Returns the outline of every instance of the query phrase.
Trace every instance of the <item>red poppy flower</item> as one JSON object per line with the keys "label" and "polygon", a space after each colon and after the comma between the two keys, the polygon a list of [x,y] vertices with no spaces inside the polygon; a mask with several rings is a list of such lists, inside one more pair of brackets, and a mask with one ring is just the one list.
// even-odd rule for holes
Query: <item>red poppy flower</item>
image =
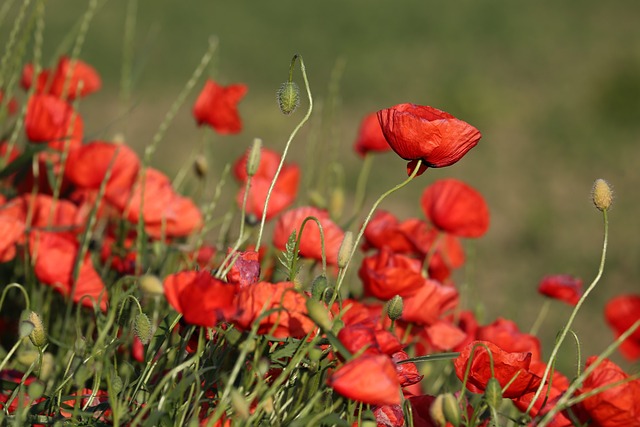
{"label": "red poppy flower", "polygon": [[83,131],[83,121],[79,114],[76,113],[70,105],[54,96],[50,95],[35,95],[30,98],[28,103],[25,121],[25,129],[28,137],[31,142],[42,143],[49,143],[50,147],[62,151],[66,144],[73,146],[81,142]]}
{"label": "red poppy flower", "polygon": [[80,230],[84,223],[75,204],[63,199],[54,200],[51,196],[43,194],[26,194],[13,199],[0,208],[0,215],[5,216],[10,216],[17,219],[23,223],[30,219],[29,228],[38,228],[57,227],[76,232]]}
{"label": "red poppy flower", "polygon": [[[640,319],[640,295],[620,295],[610,300],[605,307],[605,319],[614,332],[617,338],[630,328],[634,323]],[[624,341],[619,348],[622,354],[630,361],[634,361],[640,359],[640,328],[638,328]]]}
{"label": "red poppy flower", "polygon": [[446,320],[439,320],[424,329],[424,334],[426,335],[427,341],[430,344],[434,351],[450,351],[459,347],[464,342],[468,335],[459,327]]}
{"label": "red poppy flower", "polygon": [[[258,220],[262,219],[266,197],[282,157],[276,152],[263,148],[261,148],[260,162],[256,173],[252,179],[246,206],[246,214],[255,216]],[[284,164],[271,194],[266,213],[266,220],[270,219],[291,205],[296,198],[300,176],[300,171],[298,165]],[[234,165],[234,174],[239,181],[244,184],[247,180],[246,165],[249,153],[245,153]],[[238,206],[242,207],[245,194],[245,185],[239,189],[236,199]]]}
{"label": "red poppy flower", "polygon": [[11,97],[8,101],[6,101],[3,105],[4,93],[1,89],[0,92],[0,111],[2,108],[6,108],[9,115],[14,115],[17,111],[18,105],[16,100],[15,97]]}
{"label": "red poppy flower", "polygon": [[[284,250],[289,237],[295,229],[298,236],[302,222],[308,217],[316,217],[322,226],[324,237],[324,244],[327,263],[335,265],[337,262],[338,252],[341,244],[344,238],[344,232],[329,218],[329,214],[325,211],[314,207],[301,207],[289,211],[283,214],[279,219],[276,225],[273,236],[273,243],[279,250]],[[305,224],[300,241],[299,252],[302,257],[318,260],[322,260],[322,248],[320,232],[316,223],[314,220],[309,220]]]}
{"label": "red poppy flower", "polygon": [[70,151],[65,169],[65,175],[69,181],[77,186],[88,189],[99,189],[101,184],[105,177],[111,163],[113,161],[110,171],[110,176],[105,189],[105,199],[110,202],[115,201],[116,204],[123,204],[121,200],[128,198],[138,173],[140,162],[136,153],[126,145],[99,141],[93,141]]}
{"label": "red poppy flower", "polygon": [[354,148],[359,155],[363,156],[369,152],[384,152],[392,150],[383,133],[376,113],[371,113],[362,120],[358,133]]}
{"label": "red poppy flower", "polygon": [[570,275],[563,274],[561,275],[552,275],[544,277],[539,284],[537,291],[543,295],[568,303],[567,304],[575,306],[578,302],[583,292],[582,287],[583,283],[581,279]]}
{"label": "red poppy flower", "polygon": [[[590,420],[590,425],[604,427],[636,426],[640,425],[640,380],[636,379],[607,389],[589,397],[582,401],[580,406],[588,415],[584,421]],[[578,393],[579,395],[588,393],[595,389],[620,381],[625,381],[629,377],[616,364],[605,358],[585,380]],[[594,363],[597,357],[592,355],[586,362],[587,367]]]}
{"label": "red poppy flower", "polygon": [[426,216],[437,229],[461,237],[479,237],[486,233],[489,226],[489,210],[481,194],[463,182],[453,178],[437,180],[425,190],[421,198],[421,205]]}
{"label": "red poppy flower", "polygon": [[529,334],[521,332],[515,322],[500,317],[490,325],[480,327],[476,335],[478,340],[491,342],[497,345],[502,349],[509,352],[528,352],[532,354],[532,360],[537,361],[541,361],[541,346],[538,338]]}
{"label": "red poppy flower", "polygon": [[400,388],[400,383],[397,377],[395,366],[393,362],[387,355],[379,354],[364,354],[346,363],[330,375],[328,379],[328,385],[344,397],[367,404],[380,405],[392,405],[401,403]]}
{"label": "red poppy flower", "polygon": [[411,322],[426,325],[434,324],[438,320],[448,311],[456,307],[459,301],[459,295],[456,289],[451,286],[445,286],[433,280],[425,279],[422,287],[418,289],[416,293],[408,297],[404,298],[404,306],[402,315],[402,319],[407,322]]}
{"label": "red poppy flower", "polygon": [[375,254],[364,259],[358,273],[363,283],[365,295],[372,296],[385,301],[390,299],[397,295],[404,297],[412,295],[424,284],[425,279],[421,273],[422,264],[419,260],[410,258],[404,255],[398,254],[393,254],[389,249],[385,248]]}
{"label": "red poppy flower", "polygon": [[481,137],[481,133],[474,127],[456,118],[450,114],[432,107],[409,104],[400,104],[390,108],[378,111],[377,115],[384,135],[391,148],[402,158],[410,161],[407,168],[408,175],[412,172],[419,160],[424,161],[417,175],[422,173],[429,167],[435,168],[449,166],[457,162],[472,148],[476,145]]}
{"label": "red poppy flower", "polygon": [[483,392],[492,374],[489,356],[485,347],[477,344],[485,344],[493,356],[495,377],[503,389],[514,377],[515,379],[503,393],[503,397],[512,399],[520,397],[526,393],[535,392],[541,382],[541,377],[530,371],[532,353],[508,352],[503,350],[495,344],[485,341],[474,341],[465,347],[454,361],[455,372],[459,379],[463,381],[470,357],[472,358],[467,387],[472,392]]}
{"label": "red poppy flower", "polygon": [[198,125],[207,124],[221,134],[232,134],[239,133],[242,128],[242,124],[241,119],[237,110],[237,105],[244,96],[248,89],[246,85],[242,84],[235,84],[224,87],[219,85],[212,80],[207,80],[203,89],[197,99],[193,109],[194,116]]}
{"label": "red poppy flower", "polygon": [[[316,328],[315,323],[307,316],[306,298],[295,290],[294,284],[290,282],[271,283],[265,282],[261,282],[240,289],[235,299],[236,313],[231,320],[240,330],[249,330],[255,321],[259,321],[258,334],[270,334],[278,338],[292,337],[301,338]],[[263,313],[270,310],[276,310],[272,314],[260,317]]]}
{"label": "red poppy flower", "polygon": [[81,264],[74,290],[73,271],[75,260],[78,255],[79,247],[76,237],[68,233],[59,233],[39,231],[31,232],[30,255],[34,260],[34,271],[37,278],[42,282],[53,287],[59,292],[66,296],[71,295],[73,301],[92,308],[95,301],[103,311],[107,309],[107,292],[101,279],[92,264],[90,254],[87,254]]}
{"label": "red poppy flower", "polygon": [[100,255],[102,262],[107,264],[114,270],[123,275],[128,274],[132,275],[135,274],[135,266],[137,255],[135,249],[135,242],[136,244],[135,234],[132,234],[123,239],[121,243],[117,240],[110,230],[109,230],[102,243]]}
{"label": "red poppy flower", "polygon": [[229,319],[234,311],[233,301],[237,287],[214,278],[208,270],[197,271],[184,271],[167,276],[164,281],[164,291],[168,302],[177,312],[181,313],[187,323],[205,327],[214,327],[218,322]]}
{"label": "red poppy flower", "polygon": [[3,215],[0,209],[0,263],[6,262],[12,260],[16,254],[16,245],[21,239],[25,230],[25,223],[9,215]]}
{"label": "red poppy flower", "polygon": [[391,355],[392,360],[396,366],[396,371],[401,387],[404,387],[419,383],[424,377],[424,376],[420,374],[415,363],[411,362],[407,363],[400,363],[410,358],[407,353],[403,351],[398,351]]}
{"label": "red poppy flower", "polygon": [[[376,406],[372,408],[377,426],[386,427],[405,427],[404,413],[401,405],[395,404],[397,405],[388,405]],[[359,427],[358,423],[354,423],[351,427]]]}
{"label": "red poppy flower", "polygon": [[[254,251],[241,251],[234,254],[235,260],[231,268],[227,274],[226,279],[229,283],[236,284],[241,288],[257,283],[260,275],[260,265],[258,252]],[[228,253],[232,252],[232,248],[229,248]]]}
{"label": "red poppy flower", "polygon": [[[59,60],[57,67],[54,73],[46,69],[40,72],[36,80],[36,93],[47,93],[59,98],[62,97],[66,85],[67,92],[66,99],[72,100],[79,96],[85,96],[100,89],[101,85],[101,80],[99,75],[95,69],[86,63],[80,60],[71,61],[68,57],[62,56]],[[21,85],[28,90],[34,82],[33,73],[33,64],[27,64],[23,70]],[[82,83],[82,87],[80,90],[80,83]]]}

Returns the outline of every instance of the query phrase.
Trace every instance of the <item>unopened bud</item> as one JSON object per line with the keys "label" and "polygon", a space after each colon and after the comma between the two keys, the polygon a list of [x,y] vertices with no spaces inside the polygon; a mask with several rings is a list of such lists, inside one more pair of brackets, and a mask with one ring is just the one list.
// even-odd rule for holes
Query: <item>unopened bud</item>
{"label": "unopened bud", "polygon": [[114,373],[111,378],[111,383],[113,392],[117,395],[118,394],[122,391],[124,385],[122,380],[120,376]]}
{"label": "unopened bud", "polygon": [[203,178],[207,175],[208,171],[209,168],[207,159],[204,155],[200,154],[199,154],[195,157],[193,165],[196,174],[199,178]]}
{"label": "unopened bud", "polygon": [[306,305],[309,317],[319,326],[324,330],[330,330],[332,326],[332,323],[329,316],[328,311],[322,302],[320,302],[314,299],[307,299]]}
{"label": "unopened bud", "polygon": [[444,414],[444,406],[443,408],[444,395],[438,395],[434,400],[429,408],[429,412],[432,419],[438,426],[443,427],[446,425],[447,421]]}
{"label": "unopened bud", "polygon": [[234,410],[234,412],[240,419],[245,420],[250,416],[249,406],[243,394],[236,388],[232,389],[230,394],[231,404]]}
{"label": "unopened bud", "polygon": [[40,316],[36,313],[32,311],[29,315],[28,320],[35,326],[29,335],[29,337],[34,346],[41,348],[45,346],[47,342],[46,332]]}
{"label": "unopened bud", "polygon": [[294,82],[289,81],[282,84],[279,89],[277,93],[277,99],[281,112],[286,115],[289,115],[295,111],[299,105],[300,100],[299,95],[299,90],[298,85]]}
{"label": "unopened bud", "polygon": [[136,317],[134,323],[134,331],[136,335],[144,345],[148,344],[152,336],[152,332],[151,323],[148,317],[143,313],[139,313]]}
{"label": "unopened bud", "polygon": [[488,406],[493,409],[498,409],[502,400],[502,389],[500,384],[496,378],[492,377],[488,381],[486,386],[484,395]]}
{"label": "unopened bud", "polygon": [[316,300],[320,301],[323,297],[324,293],[328,286],[328,281],[325,275],[321,274],[314,279],[312,283],[311,290],[312,297]]}
{"label": "unopened bud", "polygon": [[29,320],[24,320],[20,322],[19,326],[19,330],[18,330],[20,338],[25,338],[30,335],[35,328],[35,325]]}
{"label": "unopened bud", "polygon": [[162,282],[160,280],[156,275],[146,274],[140,277],[139,282],[140,288],[144,294],[151,296],[163,295],[164,291]]}
{"label": "unopened bud", "polygon": [[330,204],[329,208],[331,214],[333,218],[341,218],[344,208],[345,200],[345,195],[344,190],[340,187],[333,190],[330,196]]}
{"label": "unopened bud", "polygon": [[452,393],[446,393],[443,395],[442,405],[444,416],[447,421],[455,427],[459,426],[461,422],[460,408],[457,400]]}
{"label": "unopened bud", "polygon": [[262,140],[258,138],[254,138],[252,146],[249,153],[246,165],[246,171],[248,176],[254,176],[259,168],[261,151],[262,145]]}
{"label": "unopened bud", "polygon": [[339,268],[345,268],[347,265],[351,255],[353,249],[354,243],[353,233],[350,231],[346,231],[341,245],[339,249],[338,256],[337,264]]}
{"label": "unopened bud", "polygon": [[387,313],[388,317],[392,320],[397,320],[401,317],[403,310],[403,299],[399,295],[395,295],[392,299],[388,301],[387,306]]}
{"label": "unopened bud", "polygon": [[43,396],[45,389],[45,385],[42,381],[36,380],[35,380],[28,385],[27,389],[27,393],[30,398],[34,400],[36,400]]}
{"label": "unopened bud", "polygon": [[612,203],[613,197],[613,192],[608,182],[603,179],[597,179],[594,183],[592,190],[592,199],[594,204],[599,211],[604,211],[609,209]]}
{"label": "unopened bud", "polygon": [[39,375],[39,379],[46,382],[50,378],[54,372],[55,367],[55,363],[53,355],[51,353],[45,352],[43,356],[41,361],[41,365]]}
{"label": "unopened bud", "polygon": [[318,208],[323,209],[327,208],[327,202],[324,196],[319,192],[315,190],[313,190],[309,192],[308,197],[311,205]]}

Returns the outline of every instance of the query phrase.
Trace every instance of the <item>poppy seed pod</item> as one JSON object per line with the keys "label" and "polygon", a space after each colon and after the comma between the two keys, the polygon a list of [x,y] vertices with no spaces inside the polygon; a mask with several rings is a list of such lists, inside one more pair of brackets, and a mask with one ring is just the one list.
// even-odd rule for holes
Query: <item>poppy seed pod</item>
{"label": "poppy seed pod", "polygon": [[279,107],[282,113],[286,115],[290,115],[296,110],[299,105],[300,100],[299,95],[299,89],[298,85],[294,82],[289,81],[282,84],[277,92],[277,99]]}
{"label": "poppy seed pod", "polygon": [[258,138],[254,138],[252,146],[246,163],[246,168],[247,176],[254,176],[258,170],[260,162],[260,157],[262,145],[262,140]]}
{"label": "poppy seed pod", "polygon": [[597,179],[594,183],[592,190],[592,200],[597,209],[604,211],[609,209],[611,205],[613,198],[613,193],[611,187],[608,182],[603,179]]}

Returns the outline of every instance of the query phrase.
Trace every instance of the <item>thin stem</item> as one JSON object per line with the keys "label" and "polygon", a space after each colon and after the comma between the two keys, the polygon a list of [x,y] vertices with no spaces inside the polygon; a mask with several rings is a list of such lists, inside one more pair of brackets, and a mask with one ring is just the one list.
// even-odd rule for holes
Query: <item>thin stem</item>
{"label": "thin stem", "polygon": [[551,303],[551,299],[545,299],[545,301],[539,312],[539,313],[534,323],[529,332],[532,335],[536,335],[548,313]]}
{"label": "thin stem", "polygon": [[294,129],[290,135],[283,151],[282,157],[272,181],[266,197],[256,246],[256,251],[259,247],[262,239],[264,227],[266,219],[266,214],[270,198],[279,175],[283,166],[288,150],[293,139],[303,125],[307,122],[311,115],[313,108],[313,101],[303,59],[301,55],[294,55],[292,62],[293,64],[297,58],[299,60],[301,69],[309,102],[309,107],[306,114]]}
{"label": "thin stem", "polygon": [[361,167],[356,186],[356,192],[354,196],[354,200],[353,213],[354,217],[358,215],[364,204],[366,192],[366,186],[373,162],[374,155],[370,152],[367,152],[363,161],[362,167]]}
{"label": "thin stem", "polygon": [[557,357],[560,348],[566,337],[577,314],[587,297],[599,281],[603,274],[606,257],[608,241],[608,224],[607,209],[603,210],[604,234],[601,259],[597,275],[582,296],[574,308],[566,324],[561,331],[560,335],[552,351],[549,361],[547,365],[540,384],[527,409],[526,413],[530,412],[545,386],[546,381]]}

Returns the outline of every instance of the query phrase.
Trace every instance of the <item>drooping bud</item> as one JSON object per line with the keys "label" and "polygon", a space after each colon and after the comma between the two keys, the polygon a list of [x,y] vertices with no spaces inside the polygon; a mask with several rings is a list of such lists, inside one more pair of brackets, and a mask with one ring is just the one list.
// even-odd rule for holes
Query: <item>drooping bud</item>
{"label": "drooping bud", "polygon": [[20,338],[24,338],[30,335],[35,328],[35,326],[31,321],[27,320],[24,320],[20,322],[19,326],[19,330],[18,330]]}
{"label": "drooping bud", "polygon": [[29,315],[28,320],[32,323],[34,327],[29,336],[30,339],[34,346],[41,348],[45,346],[47,342],[46,332],[40,316],[36,313],[32,311]]}
{"label": "drooping bud", "polygon": [[207,159],[204,155],[200,154],[199,154],[195,157],[193,165],[194,169],[194,170],[197,176],[202,179],[203,178],[207,175],[208,171],[209,168]]}
{"label": "drooping bud", "polygon": [[443,396],[442,406],[445,419],[455,427],[458,427],[461,423],[461,419],[460,408],[457,400],[452,393],[445,393]]}
{"label": "drooping bud", "polygon": [[612,203],[613,197],[613,192],[608,182],[603,179],[597,179],[594,183],[592,190],[592,200],[597,209],[604,211],[609,209]]}
{"label": "drooping bud", "polygon": [[321,274],[314,279],[312,283],[311,290],[312,297],[318,301],[322,300],[324,293],[328,286],[328,281],[325,275]]}
{"label": "drooping bud", "polygon": [[332,326],[332,323],[329,316],[328,311],[324,305],[324,304],[314,299],[309,299],[306,301],[306,305],[309,317],[319,326],[324,330],[330,330]]}
{"label": "drooping bud", "polygon": [[252,146],[247,160],[246,167],[246,171],[248,176],[254,176],[258,169],[260,161],[261,150],[262,146],[262,140],[258,138],[254,138]]}
{"label": "drooping bud", "polygon": [[164,291],[162,282],[156,275],[146,274],[140,277],[139,282],[140,287],[144,294],[148,295],[153,296],[163,295]]}
{"label": "drooping bud", "polygon": [[299,95],[299,87],[295,82],[289,81],[282,84],[279,89],[277,93],[277,99],[279,107],[282,113],[286,115],[290,115],[296,110],[299,105],[300,100]]}
{"label": "drooping bud", "polygon": [[395,295],[392,299],[388,301],[387,306],[387,313],[388,317],[392,320],[397,320],[401,317],[403,310],[403,299],[399,295]]}
{"label": "drooping bud", "polygon": [[502,400],[502,389],[500,384],[496,378],[492,376],[487,383],[485,390],[484,396],[489,407],[496,410],[498,409]]}
{"label": "drooping bud", "polygon": [[343,240],[339,249],[338,255],[337,264],[339,268],[345,268],[347,265],[351,255],[353,249],[354,243],[353,233],[350,231],[346,231]]}
{"label": "drooping bud", "polygon": [[152,332],[151,323],[148,317],[143,313],[139,313],[136,317],[134,323],[134,331],[136,335],[144,345],[148,344],[152,336]]}

